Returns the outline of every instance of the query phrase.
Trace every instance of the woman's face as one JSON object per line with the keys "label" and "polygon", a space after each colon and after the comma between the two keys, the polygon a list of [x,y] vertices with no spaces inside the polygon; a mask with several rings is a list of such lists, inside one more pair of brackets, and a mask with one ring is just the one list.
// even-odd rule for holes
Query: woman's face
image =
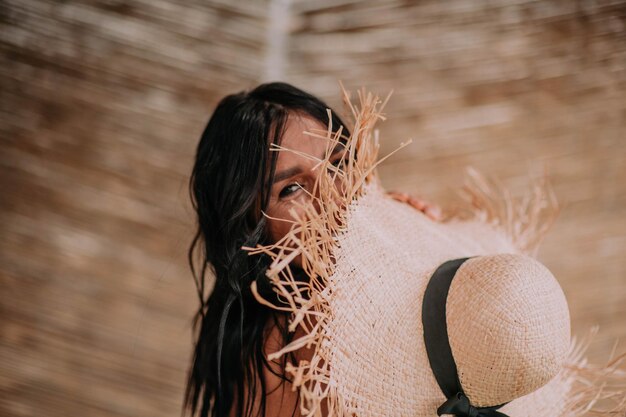
{"label": "woman's face", "polygon": [[[293,202],[297,201],[306,204],[312,203],[313,186],[322,169],[320,165],[314,169],[312,168],[319,162],[286,150],[280,150],[278,154],[274,180],[266,214],[272,218],[267,218],[268,230],[272,243],[277,242],[291,229],[293,218],[289,212],[293,208],[298,214],[301,210]],[[328,128],[308,115],[292,113],[286,123],[285,130],[280,146],[320,158],[324,160],[328,140],[305,135],[302,131],[316,132],[315,128],[324,130]],[[343,151],[344,146],[339,144],[331,156],[330,162],[336,166],[344,155]],[[293,261],[301,267],[300,257]],[[340,180],[336,179],[335,187],[340,186]],[[285,219],[290,221],[282,221],[278,219]]]}

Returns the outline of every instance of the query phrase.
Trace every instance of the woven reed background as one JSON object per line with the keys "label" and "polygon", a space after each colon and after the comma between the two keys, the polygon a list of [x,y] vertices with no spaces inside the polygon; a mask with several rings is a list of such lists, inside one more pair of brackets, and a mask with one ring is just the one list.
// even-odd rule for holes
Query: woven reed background
{"label": "woven reed background", "polygon": [[406,191],[444,203],[452,201],[451,190],[461,183],[463,166],[469,163],[496,177],[518,194],[524,191],[530,173],[537,177],[544,162],[549,164],[556,195],[567,205],[538,254],[561,282],[570,304],[574,334],[585,334],[590,325],[600,324],[600,334],[589,350],[591,360],[604,360],[618,336],[622,352],[626,335],[626,5],[624,1],[422,1],[306,1],[186,2],[134,0],[122,1],[50,2],[27,0],[5,0],[0,3],[0,138],[0,228],[0,416],[178,416],[191,346],[190,319],[197,304],[185,254],[192,234],[192,214],[185,189],[197,140],[216,102],[224,95],[269,80],[283,79],[322,97],[340,108],[338,78],[352,91],[363,85],[382,95],[395,90],[386,110],[390,119],[380,125],[384,154],[409,137],[415,141],[382,165],[381,174],[387,188]]}

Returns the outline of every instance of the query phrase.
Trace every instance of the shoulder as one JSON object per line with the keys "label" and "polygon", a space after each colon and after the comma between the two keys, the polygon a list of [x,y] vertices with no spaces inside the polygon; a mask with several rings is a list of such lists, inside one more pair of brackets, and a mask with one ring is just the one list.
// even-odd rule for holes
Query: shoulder
{"label": "shoulder", "polygon": [[[289,381],[285,380],[277,375],[285,375],[284,362],[294,362],[295,366],[301,361],[311,361],[314,352],[314,348],[301,347],[293,352],[293,358],[288,353],[279,358],[268,361],[272,367],[271,371],[266,368],[264,370],[264,374],[267,384],[267,392],[266,396],[267,408],[267,417],[281,417],[286,416],[301,417],[300,406],[300,392],[292,383],[293,375],[287,375]],[[268,324],[265,348],[265,353],[266,357],[270,354],[278,351],[285,347],[285,342],[282,329],[288,326],[288,315],[280,315],[278,317],[279,323],[272,321]],[[306,333],[299,325],[294,332],[292,340],[296,340],[306,335]]]}
{"label": "shoulder", "polygon": [[[265,417],[302,417],[300,410],[299,391],[290,381],[294,378],[290,375],[286,375],[289,380],[284,379],[285,374],[284,363],[293,361],[288,353],[279,358],[267,361],[270,367],[262,366],[262,376],[265,381],[265,398],[266,404]],[[277,319],[269,319],[265,329],[264,352],[265,357],[282,349],[285,345],[282,331],[288,324],[286,315],[277,315]],[[294,352],[295,361],[310,360],[314,349],[301,348]],[[293,336],[294,340],[305,335],[304,329],[298,328]],[[261,406],[260,396],[257,395],[254,410],[255,414]],[[255,386],[260,387],[260,381],[261,375],[256,375],[257,381]],[[229,416],[235,417],[235,406]],[[244,385],[244,396],[247,389]]]}

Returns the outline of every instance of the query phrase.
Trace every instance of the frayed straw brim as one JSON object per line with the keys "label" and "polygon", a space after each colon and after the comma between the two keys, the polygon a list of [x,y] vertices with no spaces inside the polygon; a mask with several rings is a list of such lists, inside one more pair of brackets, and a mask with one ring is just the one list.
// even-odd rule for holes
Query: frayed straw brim
{"label": "frayed straw brim", "polygon": [[[267,273],[284,305],[275,308],[291,313],[290,331],[300,326],[306,334],[268,357],[273,359],[306,346],[314,348],[311,360],[288,365],[287,370],[300,390],[302,414],[306,416],[365,416],[388,415],[434,416],[437,405],[445,399],[432,375],[425,355],[416,301],[431,269],[447,259],[472,254],[518,253],[533,256],[559,211],[556,199],[545,181],[535,185],[532,192],[520,201],[514,199],[502,188],[491,183],[477,171],[469,168],[463,189],[468,204],[448,210],[442,223],[432,222],[419,212],[385,197],[375,168],[384,159],[377,159],[379,144],[375,123],[384,118],[381,111],[389,97],[383,102],[369,92],[359,91],[359,108],[352,104],[349,95],[342,86],[344,101],[353,116],[353,129],[346,148],[348,163],[342,170],[330,164],[330,152],[319,162],[323,172],[331,171],[332,175],[320,175],[315,185],[316,205],[298,205],[299,211],[292,211],[295,221],[290,232],[275,244],[253,248],[243,247],[252,255],[264,253],[274,259]],[[626,413],[626,372],[619,367],[626,355],[621,355],[600,366],[588,364],[583,354],[594,334],[590,334],[586,340],[578,341],[573,336],[567,359],[558,374],[540,389],[512,401],[499,410],[513,417],[551,417],[580,416],[593,409],[600,399],[610,400],[615,407],[595,411],[595,415],[620,416]],[[407,246],[406,238],[399,244],[397,235],[381,235],[375,245],[370,236],[359,236],[360,230],[367,227],[367,209],[377,205],[390,210],[389,227],[401,227],[395,216],[402,211],[417,234],[426,239],[421,245]],[[384,261],[385,256],[392,258],[399,274],[421,277],[410,290],[390,284],[388,277],[391,265]],[[365,237],[371,263],[367,280],[353,270],[359,266],[351,257]],[[328,143],[328,150],[333,149],[342,133],[333,134],[331,125],[326,132],[305,132]],[[295,279],[289,264],[300,255],[303,269],[310,278],[307,283]],[[403,258],[393,257],[384,248],[400,249],[409,248]],[[260,303],[270,304],[259,296],[253,282],[252,289]],[[376,218],[384,221],[385,215]]]}

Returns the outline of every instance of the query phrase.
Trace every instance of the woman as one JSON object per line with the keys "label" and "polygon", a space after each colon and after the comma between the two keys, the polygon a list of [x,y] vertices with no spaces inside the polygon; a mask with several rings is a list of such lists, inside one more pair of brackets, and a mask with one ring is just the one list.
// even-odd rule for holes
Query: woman
{"label": "woman", "polygon": [[[291,226],[289,213],[294,201],[309,202],[316,178],[320,173],[315,161],[298,153],[323,157],[327,141],[307,135],[303,131],[326,130],[329,123],[326,104],[314,96],[286,83],[275,82],[260,85],[252,90],[226,96],[219,102],[200,139],[189,184],[192,203],[197,214],[198,228],[189,250],[189,260],[200,300],[200,307],[194,319],[194,329],[198,330],[192,365],[189,371],[183,412],[190,409],[192,415],[221,417],[230,416],[264,416],[271,417],[299,415],[298,392],[292,390],[290,379],[285,375],[286,355],[280,360],[268,362],[266,355],[279,349],[297,336],[287,331],[287,317],[282,313],[259,304],[248,290],[252,281],[263,282],[270,259],[263,256],[251,256],[240,247],[276,242],[288,232]],[[392,193],[394,197],[411,204],[435,219],[439,219],[439,208],[404,194]],[[331,124],[335,132],[343,125],[342,135],[350,136],[347,127],[333,110]],[[342,163],[342,147],[338,146],[333,153],[335,166]],[[215,278],[213,288],[207,288],[205,278],[208,267]],[[311,353],[303,349],[289,358],[295,363]],[[272,143],[298,152],[270,151]],[[294,269],[298,269],[300,259],[294,259]],[[201,263],[199,271],[194,264],[194,258]]]}

